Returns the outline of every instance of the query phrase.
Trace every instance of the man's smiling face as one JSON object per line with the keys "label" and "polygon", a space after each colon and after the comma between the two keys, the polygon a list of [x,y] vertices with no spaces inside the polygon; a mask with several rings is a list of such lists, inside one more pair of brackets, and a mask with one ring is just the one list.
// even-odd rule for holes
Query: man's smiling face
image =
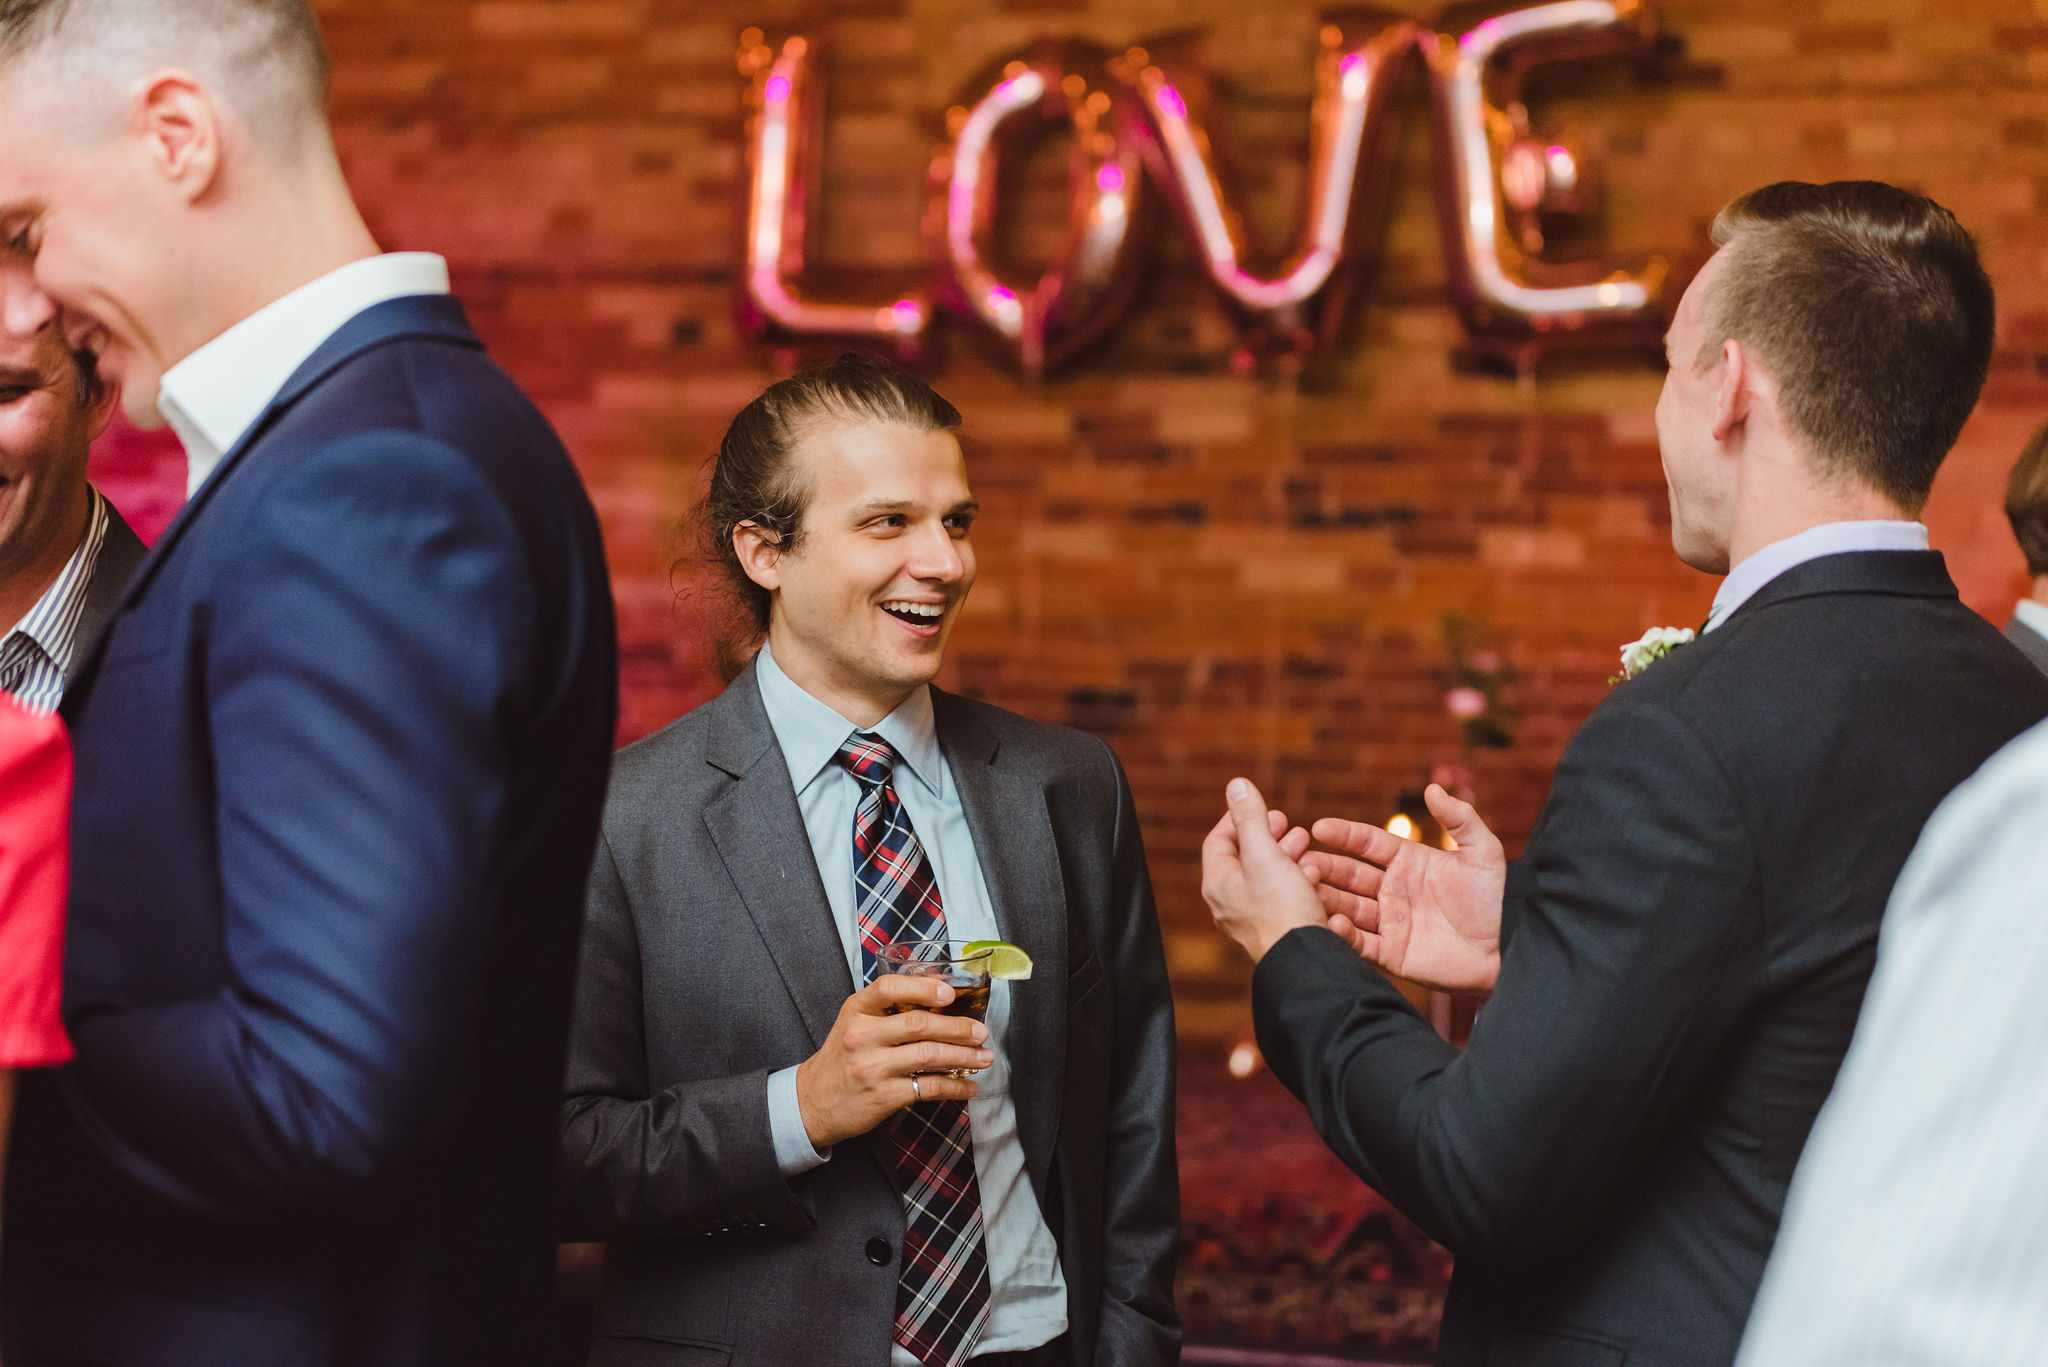
{"label": "man's smiling face", "polygon": [[952,433],[877,422],[840,422],[817,426],[802,436],[791,456],[793,476],[810,493],[794,550],[774,556],[770,637],[778,663],[803,687],[843,709],[856,698],[875,721],[936,675],[959,610],[974,582],[977,564],[968,534],[977,509],[968,485],[961,447]]}
{"label": "man's smiling face", "polygon": [[0,247],[26,271],[10,272],[0,329],[17,336],[54,329],[71,348],[97,353],[107,382],[120,385],[132,418],[156,426],[155,400],[166,362],[150,319],[161,314],[186,274],[162,215],[171,204],[162,176],[151,173],[144,139],[112,128],[95,137],[68,127],[60,106],[26,88],[15,73],[0,72]]}
{"label": "man's smiling face", "polygon": [[86,463],[89,444],[106,423],[111,401],[91,395],[70,351],[52,331],[25,338],[0,335],[0,578],[44,565],[59,551],[70,554],[86,502]]}

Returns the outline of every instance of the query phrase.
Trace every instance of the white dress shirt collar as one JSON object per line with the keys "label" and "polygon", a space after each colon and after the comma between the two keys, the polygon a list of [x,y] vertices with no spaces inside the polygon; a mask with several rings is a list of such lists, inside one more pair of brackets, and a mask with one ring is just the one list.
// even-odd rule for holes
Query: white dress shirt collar
{"label": "white dress shirt collar", "polygon": [[794,682],[779,666],[765,641],[757,656],[757,680],[768,716],[786,761],[794,788],[800,795],[833,760],[847,738],[858,730],[880,736],[894,748],[902,763],[935,798],[944,799],[946,781],[929,688],[921,686],[876,726],[862,729]]}
{"label": "white dress shirt collar", "polygon": [[178,435],[188,454],[188,496],[197,491],[225,455],[246,433],[295,372],[341,326],[366,309],[394,298],[450,293],[446,260],[429,253],[390,253],[352,262],[282,297],[238,323],[185,358],[163,376],[157,407]]}
{"label": "white dress shirt collar", "polygon": [[2048,605],[2029,598],[2020,600],[2015,606],[2015,617],[2022,623],[2043,637],[2048,639]]}
{"label": "white dress shirt collar", "polygon": [[1760,548],[1730,571],[1716,594],[1704,631],[1713,631],[1768,583],[1799,564],[1829,555],[1861,551],[1926,551],[1930,546],[1927,528],[1922,523],[1893,520],[1827,522]]}

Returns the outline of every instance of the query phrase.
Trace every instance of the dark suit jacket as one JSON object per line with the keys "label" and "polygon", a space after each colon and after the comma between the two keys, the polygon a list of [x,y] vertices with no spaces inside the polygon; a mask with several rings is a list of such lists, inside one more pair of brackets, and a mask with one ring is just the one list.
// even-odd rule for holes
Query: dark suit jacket
{"label": "dark suit jacket", "polygon": [[[593,1364],[784,1364],[788,1367],[886,1367],[905,1219],[879,1138],[842,1144],[826,1165],[787,1181],[779,1173],[770,1136],[765,1078],[817,1051],[853,986],[790,780],[750,665],[723,695],[617,756],[590,893],[564,1113],[566,1237],[609,1241]],[[1180,1333],[1171,1293],[1178,1228],[1171,1005],[1159,932],[1130,793],[1114,757],[1100,741],[934,691],[936,722],[1003,935],[1034,955],[1035,977],[1015,986],[1007,1055],[1027,1172],[1059,1251],[1068,1289],[1073,1367],[1147,1367],[1176,1361]]]}
{"label": "dark suit jacket", "polygon": [[1276,1072],[1307,1104],[1320,1132],[1349,1165],[1458,1256],[1443,1324],[1440,1367],[1704,1367],[1731,1362],[1775,1233],[1794,1163],[1851,1038],[1891,886],[1933,807],[2007,740],[2048,714],[2048,683],[1958,599],[1938,552],[1843,554],[1810,561],[1773,580],[1719,628],[1613,690],[1569,744],[1508,896],[1499,982],[1462,1055],[1440,1040],[1379,975],[1325,929],[1293,931],[1260,964],[1253,979],[1258,1039]]}
{"label": "dark suit jacket", "polygon": [[2048,639],[2015,616],[2004,628],[2004,634],[2037,669],[2048,675]]}
{"label": "dark suit jacket", "polygon": [[76,631],[73,655],[66,677],[67,688],[78,675],[100,633],[111,616],[129,581],[147,553],[146,547],[110,499],[107,504],[108,523],[86,592]]}
{"label": "dark suit jacket", "polygon": [[23,1090],[6,1217],[5,1358],[10,1367],[40,1363],[263,1367],[493,1367],[539,1360],[550,1325],[560,1082],[580,912],[613,733],[616,648],[598,529],[575,472],[544,421],[482,350],[453,299],[417,297],[383,303],[350,321],[305,363],[145,560],[63,702],[77,751],[66,1007],[77,1063]]}

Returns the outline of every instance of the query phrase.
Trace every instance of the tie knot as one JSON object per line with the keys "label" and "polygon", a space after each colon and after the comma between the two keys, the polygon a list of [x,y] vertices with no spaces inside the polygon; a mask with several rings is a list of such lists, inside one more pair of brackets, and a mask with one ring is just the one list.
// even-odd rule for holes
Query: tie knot
{"label": "tie knot", "polygon": [[899,757],[886,740],[876,735],[857,732],[844,741],[834,760],[865,785],[878,786],[889,782]]}

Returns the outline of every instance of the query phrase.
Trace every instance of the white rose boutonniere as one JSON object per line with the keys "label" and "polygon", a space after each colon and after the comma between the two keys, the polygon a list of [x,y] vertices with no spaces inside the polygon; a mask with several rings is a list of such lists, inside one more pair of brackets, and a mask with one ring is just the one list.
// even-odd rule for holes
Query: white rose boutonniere
{"label": "white rose boutonniere", "polygon": [[1637,640],[1622,647],[1620,653],[1622,673],[1609,680],[1611,685],[1634,677],[1678,647],[1691,642],[1696,638],[1697,632],[1690,628],[1656,627]]}

